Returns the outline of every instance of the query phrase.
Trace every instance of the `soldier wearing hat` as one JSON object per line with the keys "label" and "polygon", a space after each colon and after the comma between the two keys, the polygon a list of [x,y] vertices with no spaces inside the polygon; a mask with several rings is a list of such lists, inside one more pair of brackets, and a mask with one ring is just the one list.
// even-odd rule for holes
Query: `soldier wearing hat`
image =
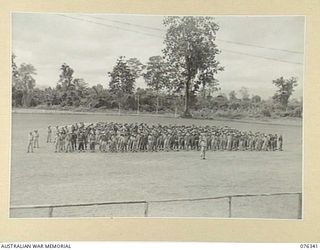
{"label": "soldier wearing hat", "polygon": [[32,132],[29,132],[28,139],[27,153],[31,153],[29,152],[33,153],[34,141],[34,136]]}
{"label": "soldier wearing hat", "polygon": [[34,148],[39,148],[39,134],[38,130],[34,130]]}
{"label": "soldier wearing hat", "polygon": [[78,140],[78,151],[81,152],[85,151],[84,145],[85,141],[85,136],[83,131],[81,129],[77,138]]}
{"label": "soldier wearing hat", "polygon": [[51,143],[52,139],[52,130],[50,124],[47,129],[47,143]]}
{"label": "soldier wearing hat", "polygon": [[205,133],[201,133],[200,140],[200,151],[201,151],[200,155],[201,159],[207,159],[205,158],[206,156],[207,141]]}

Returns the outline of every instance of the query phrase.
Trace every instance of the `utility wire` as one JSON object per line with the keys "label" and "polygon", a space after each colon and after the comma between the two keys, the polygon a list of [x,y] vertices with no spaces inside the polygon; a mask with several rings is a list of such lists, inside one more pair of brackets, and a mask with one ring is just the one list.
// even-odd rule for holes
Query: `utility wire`
{"label": "utility wire", "polygon": [[[121,27],[103,23],[101,23],[85,19],[77,17],[72,17],[68,15],[60,14],[55,14],[57,15],[72,19],[79,21],[81,21],[96,24],[102,26],[108,27],[109,28],[113,28],[126,31],[137,33],[144,35],[160,38],[162,38],[162,36],[152,34],[138,31]],[[254,55],[242,52],[235,51],[226,49],[223,49],[224,52],[226,52],[243,55],[251,57],[262,58],[260,59],[271,60],[286,63],[301,65],[303,64],[301,63],[288,61],[279,59],[261,56]]]}
{"label": "utility wire", "polygon": [[100,17],[95,16],[86,14],[79,14],[79,15],[88,17],[97,19],[101,20],[105,20],[111,22],[133,26],[147,29],[159,31],[167,31],[164,29],[148,26],[136,24],[131,23],[122,21],[114,20],[106,18]]}
{"label": "utility wire", "polygon": [[60,14],[55,14],[57,15],[72,19],[85,22],[96,24],[98,25],[116,29],[123,30],[135,33],[137,33],[149,36],[158,37],[162,38],[162,36],[158,36],[143,32],[142,32],[135,30],[125,28],[117,26],[107,24],[103,23],[101,23],[89,20],[77,17],[73,17],[68,15]]}
{"label": "utility wire", "polygon": [[303,65],[303,63],[301,63],[289,61],[284,60],[280,59],[273,58],[261,56],[254,55],[242,52],[235,51],[226,49],[221,50],[224,52],[227,52],[237,54],[253,57],[269,60],[270,60],[286,63],[295,64],[299,65]]}
{"label": "utility wire", "polygon": [[235,44],[245,46],[254,47],[259,48],[272,50],[276,51],[280,51],[289,53],[298,54],[303,54],[304,52],[288,50],[284,49],[280,49],[271,47],[266,47],[258,45],[250,44],[239,42],[232,41],[228,40],[218,39],[218,38],[215,40],[221,41],[227,43]]}
{"label": "utility wire", "polygon": [[[244,46],[253,47],[259,48],[272,50],[276,51],[280,51],[290,53],[299,54],[303,54],[303,52],[299,51],[289,50],[276,48],[272,47],[268,47],[259,45],[241,42],[239,42],[228,40],[217,38],[216,39],[217,41]],[[111,22],[133,26],[147,29],[159,31],[163,32],[167,31],[164,29],[158,28],[142,25],[125,22],[116,20],[114,20],[107,18],[99,17],[91,15],[84,14],[80,14],[80,15],[96,19],[105,20]]]}

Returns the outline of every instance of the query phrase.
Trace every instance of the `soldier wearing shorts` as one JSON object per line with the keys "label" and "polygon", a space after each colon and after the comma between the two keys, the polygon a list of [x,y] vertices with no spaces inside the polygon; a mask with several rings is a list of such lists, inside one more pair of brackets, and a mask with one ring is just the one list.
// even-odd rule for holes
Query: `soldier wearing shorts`
{"label": "soldier wearing shorts", "polygon": [[72,137],[72,133],[70,132],[68,132],[65,137],[66,151],[67,152],[72,152],[72,141],[71,143]]}
{"label": "soldier wearing shorts", "polygon": [[27,153],[31,153],[29,152],[33,153],[34,139],[33,133],[31,132],[30,131],[28,138],[28,142]]}
{"label": "soldier wearing shorts", "polygon": [[83,132],[80,132],[78,138],[78,151],[81,152],[85,150],[84,148],[85,136]]}
{"label": "soldier wearing shorts", "polygon": [[96,135],[95,135],[93,131],[91,131],[89,135],[89,139],[90,147],[91,152],[95,152]]}
{"label": "soldier wearing shorts", "polygon": [[47,143],[51,143],[52,137],[52,131],[51,126],[48,126],[47,135]]}
{"label": "soldier wearing shorts", "polygon": [[75,132],[73,130],[71,133],[71,147],[72,151],[75,151],[77,148],[76,142],[77,140],[77,136]]}
{"label": "soldier wearing shorts", "polygon": [[201,159],[205,159],[206,153],[207,144],[207,140],[205,134],[203,134],[205,133],[201,134],[200,139],[200,151],[201,151],[200,155]]}
{"label": "soldier wearing shorts", "polygon": [[55,144],[55,153],[60,152],[60,133],[58,132],[57,131],[54,142]]}
{"label": "soldier wearing shorts", "polygon": [[283,146],[283,139],[282,135],[279,135],[278,140],[278,150],[281,151],[284,149],[282,148]]}
{"label": "soldier wearing shorts", "polygon": [[39,134],[38,130],[34,130],[34,148],[39,148]]}

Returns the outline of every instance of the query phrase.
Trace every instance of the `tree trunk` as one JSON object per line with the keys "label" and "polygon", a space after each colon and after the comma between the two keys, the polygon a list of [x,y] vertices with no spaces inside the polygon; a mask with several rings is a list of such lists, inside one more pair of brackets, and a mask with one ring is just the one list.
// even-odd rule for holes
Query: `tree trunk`
{"label": "tree trunk", "polygon": [[26,91],[23,92],[22,102],[22,106],[25,107],[29,107],[30,105],[30,100],[29,102],[30,96],[29,96],[30,94]]}
{"label": "tree trunk", "polygon": [[158,114],[159,104],[159,97],[157,93],[156,102],[156,114]]}
{"label": "tree trunk", "polygon": [[140,109],[140,105],[139,94],[137,97],[137,113],[139,116]]}
{"label": "tree trunk", "polygon": [[205,84],[203,84],[203,96],[204,100],[206,97],[206,93]]}
{"label": "tree trunk", "polygon": [[189,92],[190,86],[190,78],[188,78],[188,79],[185,86],[185,108],[184,112],[183,117],[188,118],[192,117],[192,116],[189,110],[190,94],[190,90]]}

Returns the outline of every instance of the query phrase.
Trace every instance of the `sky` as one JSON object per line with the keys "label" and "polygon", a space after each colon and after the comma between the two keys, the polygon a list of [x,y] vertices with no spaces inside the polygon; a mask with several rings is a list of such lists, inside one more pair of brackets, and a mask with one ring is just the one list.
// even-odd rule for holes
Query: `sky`
{"label": "sky", "polygon": [[[60,68],[63,63],[70,65],[74,70],[74,77],[83,79],[92,86],[100,83],[107,88],[109,81],[108,74],[113,68],[118,57],[123,56],[128,58],[136,57],[143,63],[147,62],[149,57],[162,54],[165,29],[162,23],[164,16],[140,15],[78,14],[64,13],[57,14],[39,13],[12,13],[12,51],[16,56],[16,64],[29,63],[37,69],[36,85],[42,87],[55,86],[59,80]],[[216,76],[220,83],[221,93],[229,93],[232,89],[237,91],[242,87],[248,88],[251,96],[257,94],[264,98],[269,98],[275,93],[276,88],[271,81],[282,76],[286,78],[297,77],[298,85],[293,95],[294,98],[301,98],[303,94],[304,48],[304,36],[305,20],[303,16],[213,16],[220,27],[216,37],[216,43],[221,52],[217,57],[221,65],[226,68]],[[141,77],[136,83],[136,87],[146,87]]]}

